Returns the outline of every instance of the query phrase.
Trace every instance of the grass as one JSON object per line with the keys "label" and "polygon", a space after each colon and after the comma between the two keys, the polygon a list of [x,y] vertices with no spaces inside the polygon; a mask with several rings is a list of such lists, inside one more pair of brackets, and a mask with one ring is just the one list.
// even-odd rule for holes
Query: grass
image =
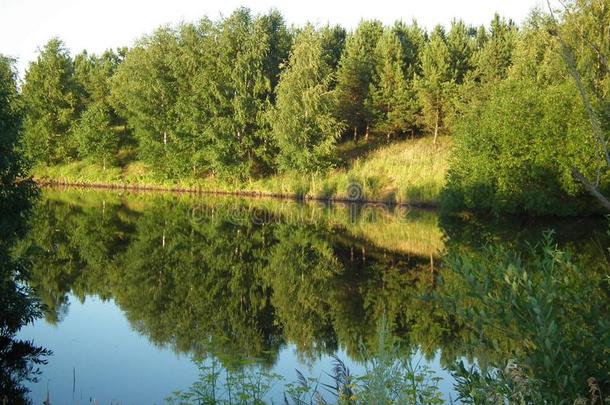
{"label": "grass", "polygon": [[141,162],[132,162],[120,168],[116,167],[104,170],[98,165],[83,161],[79,161],[51,167],[41,166],[33,168],[33,176],[40,181],[84,185],[101,185],[122,187],[173,189],[237,193],[242,192],[315,199],[369,201],[413,204],[418,205],[435,205],[444,186],[451,138],[441,136],[435,145],[429,137],[385,143],[379,140],[371,141],[369,145],[344,143],[339,146],[339,154],[345,159],[341,167],[324,173],[305,175],[294,173],[286,173],[241,183],[226,182],[213,177],[161,180]]}

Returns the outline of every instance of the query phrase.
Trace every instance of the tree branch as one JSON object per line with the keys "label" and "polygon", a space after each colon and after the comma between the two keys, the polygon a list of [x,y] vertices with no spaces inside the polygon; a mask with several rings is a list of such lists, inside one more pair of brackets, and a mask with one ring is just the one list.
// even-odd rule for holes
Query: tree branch
{"label": "tree branch", "polygon": [[584,176],[577,168],[573,167],[572,170],[572,174],[575,179],[579,181],[588,192],[597,199],[606,210],[610,211],[610,201]]}

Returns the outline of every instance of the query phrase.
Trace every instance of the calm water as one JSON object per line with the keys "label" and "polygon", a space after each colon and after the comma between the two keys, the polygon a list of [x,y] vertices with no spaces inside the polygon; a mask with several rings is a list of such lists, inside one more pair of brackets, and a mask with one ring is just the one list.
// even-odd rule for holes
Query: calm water
{"label": "calm water", "polygon": [[[539,239],[546,229],[554,228],[559,245],[584,254],[604,250],[607,226],[599,219],[537,222],[509,219],[498,223],[465,218],[440,218],[436,212],[374,206],[334,206],[283,201],[47,189],[30,214],[28,234],[15,247],[16,254],[28,259],[29,285],[44,305],[44,316],[20,330],[18,336],[53,351],[36,383],[27,383],[33,403],[40,404],[49,397],[51,404],[91,403],[160,404],[176,390],[185,390],[199,379],[198,364],[216,359],[227,369],[257,366],[283,376],[286,382],[297,380],[296,368],[308,376],[325,378],[333,366],[333,354],[344,360],[354,375],[364,372],[363,360],[376,350],[380,323],[386,324],[398,348],[397,356],[413,353],[413,361],[427,367],[441,378],[438,384],[446,399],[456,397],[451,376],[443,369],[458,359],[492,363],[505,355],[473,345],[476,331],[468,330],[428,297],[438,289],[437,276],[449,271],[442,261],[448,251],[469,250],[494,242],[520,251]],[[267,398],[280,402],[285,386],[275,383]]]}

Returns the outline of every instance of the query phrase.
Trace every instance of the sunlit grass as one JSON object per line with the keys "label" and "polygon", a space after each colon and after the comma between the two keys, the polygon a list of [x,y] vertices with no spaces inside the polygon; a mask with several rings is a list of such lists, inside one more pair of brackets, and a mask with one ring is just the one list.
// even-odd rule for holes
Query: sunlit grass
{"label": "sunlit grass", "polygon": [[87,162],[75,162],[51,167],[39,166],[33,169],[33,176],[42,181],[87,185],[95,184],[122,187],[176,189],[227,192],[249,192],[269,195],[316,199],[377,201],[426,205],[436,205],[441,191],[444,187],[447,168],[447,159],[450,147],[450,137],[440,138],[435,145],[430,137],[425,137],[379,145],[359,155],[348,150],[359,146],[345,144],[341,146],[340,153],[355,156],[342,168],[338,168],[325,173],[309,174],[287,173],[242,183],[232,183],[209,177],[205,178],[161,179],[154,175],[146,165],[140,162],[132,162],[121,168],[114,167],[103,170],[101,166]]}

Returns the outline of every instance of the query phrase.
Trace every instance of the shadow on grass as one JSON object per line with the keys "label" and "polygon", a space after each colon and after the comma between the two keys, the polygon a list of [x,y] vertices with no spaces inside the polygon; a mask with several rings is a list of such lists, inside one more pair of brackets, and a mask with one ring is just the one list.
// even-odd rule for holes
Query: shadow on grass
{"label": "shadow on grass", "polygon": [[341,141],[337,146],[338,166],[344,168],[348,168],[352,162],[358,159],[363,159],[372,153],[391,144],[409,139],[415,139],[415,137],[409,136],[394,136],[388,139],[385,135],[379,134],[371,134],[368,140],[362,139],[356,143],[352,140]]}

